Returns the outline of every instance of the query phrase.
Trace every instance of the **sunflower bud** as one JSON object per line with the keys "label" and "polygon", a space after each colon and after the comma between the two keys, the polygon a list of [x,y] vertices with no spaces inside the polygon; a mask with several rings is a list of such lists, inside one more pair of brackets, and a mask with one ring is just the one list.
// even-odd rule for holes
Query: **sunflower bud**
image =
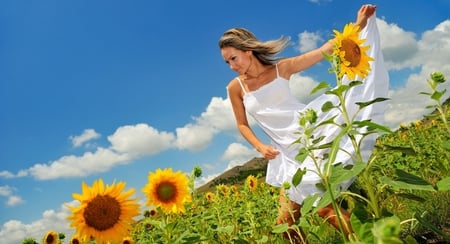
{"label": "sunflower bud", "polygon": [[202,174],[202,170],[201,167],[197,166],[195,166],[192,173],[195,178],[199,178]]}
{"label": "sunflower bud", "polygon": [[445,76],[440,72],[434,72],[430,75],[432,80],[436,83],[443,83],[447,80],[445,80]]}

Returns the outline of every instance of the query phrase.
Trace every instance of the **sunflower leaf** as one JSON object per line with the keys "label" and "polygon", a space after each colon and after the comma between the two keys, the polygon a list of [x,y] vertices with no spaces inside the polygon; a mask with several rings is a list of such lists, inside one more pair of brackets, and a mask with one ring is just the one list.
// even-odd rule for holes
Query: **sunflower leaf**
{"label": "sunflower leaf", "polygon": [[335,109],[335,107],[332,102],[328,101],[324,103],[321,108],[322,112],[327,112],[333,109],[334,107]]}
{"label": "sunflower leaf", "polygon": [[299,185],[302,180],[303,177],[306,173],[306,169],[298,169],[296,173],[294,175],[292,179],[292,183],[296,188]]}
{"label": "sunflower leaf", "polygon": [[388,100],[390,99],[388,98],[376,98],[372,100],[367,102],[356,102],[357,106],[358,104],[360,109],[361,109],[370,105],[374,103],[381,102]]}
{"label": "sunflower leaf", "polygon": [[314,94],[319,91],[321,90],[330,88],[329,84],[327,82],[323,81],[321,82],[315,87],[311,90],[310,95]]}

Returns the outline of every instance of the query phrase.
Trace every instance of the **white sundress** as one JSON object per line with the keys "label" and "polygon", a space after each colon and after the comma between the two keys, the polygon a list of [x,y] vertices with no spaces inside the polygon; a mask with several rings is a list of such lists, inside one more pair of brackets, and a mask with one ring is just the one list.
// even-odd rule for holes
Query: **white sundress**
{"label": "white sundress", "polygon": [[[322,95],[307,104],[300,103],[291,93],[289,86],[289,81],[279,76],[276,65],[277,78],[254,91],[247,92],[239,78],[237,78],[244,92],[244,103],[247,113],[251,115],[270,139],[272,144],[280,153],[275,159],[269,161],[266,176],[266,183],[280,188],[284,182],[292,183],[292,178],[299,168],[305,168],[309,169],[302,181],[297,187],[291,187],[286,191],[290,199],[300,204],[309,195],[323,192],[315,186],[320,180],[316,173],[310,172],[317,170],[309,157],[301,164],[294,159],[303,145],[293,142],[301,136],[295,133],[302,131],[299,125],[300,112],[310,108],[314,109],[318,114],[318,122],[323,121],[337,115],[335,121],[341,119],[341,115],[336,109],[325,113],[321,112],[321,108],[324,102],[332,101],[334,105],[338,104],[335,95]],[[358,109],[354,102],[362,102],[369,101],[378,97],[387,97],[389,78],[385,68],[381,50],[378,30],[376,24],[376,18],[374,14],[368,21],[367,26],[360,32],[360,37],[366,39],[365,45],[371,45],[367,54],[375,59],[371,64],[371,71],[363,82],[364,84],[353,88],[346,100],[350,115]],[[363,120],[369,119],[378,123],[383,122],[385,102],[381,102],[367,107],[358,115],[357,120]],[[327,126],[315,131],[315,137],[324,136],[327,142],[333,140],[339,131],[336,126]],[[368,157],[374,145],[376,135],[371,138],[364,139],[362,146],[363,156]],[[351,158],[347,153],[339,152],[336,161],[346,164],[352,164]],[[353,146],[348,138],[344,137],[341,142],[341,148],[354,153]],[[345,190],[350,184],[347,184],[342,186]]]}

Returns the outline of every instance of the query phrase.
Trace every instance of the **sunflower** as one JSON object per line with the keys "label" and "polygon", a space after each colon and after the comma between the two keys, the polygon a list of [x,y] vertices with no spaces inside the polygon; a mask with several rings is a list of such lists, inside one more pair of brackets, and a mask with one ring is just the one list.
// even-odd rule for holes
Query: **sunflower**
{"label": "sunflower", "polygon": [[239,197],[239,190],[237,186],[233,185],[230,187],[231,192],[235,197]]}
{"label": "sunflower", "polygon": [[115,184],[105,186],[101,178],[93,183],[92,187],[87,186],[85,182],[82,183],[82,194],[73,193],[73,198],[79,201],[80,205],[76,207],[68,206],[73,213],[68,218],[71,222],[71,227],[75,227],[77,236],[84,240],[88,240],[94,238],[98,244],[102,244],[108,242],[121,242],[124,236],[128,236],[134,222],[133,218],[139,215],[139,206],[134,199],[127,199],[135,192],[134,188],[122,193],[126,185],[123,181]]}
{"label": "sunflower", "polygon": [[246,180],[246,184],[251,191],[252,191],[256,190],[258,183],[256,177],[252,176],[254,175],[249,175]]}
{"label": "sunflower", "polygon": [[207,192],[205,195],[206,200],[209,202],[213,202],[215,197],[214,195],[215,194],[211,192]]}
{"label": "sunflower", "polygon": [[362,46],[366,39],[359,39],[359,26],[350,23],[345,25],[344,29],[342,33],[334,29],[335,37],[335,47],[332,55],[336,57],[340,60],[338,68],[339,72],[338,76],[341,77],[346,74],[350,80],[354,80],[357,74],[362,80],[366,77],[371,69],[368,61],[373,61],[374,59],[366,54],[366,52],[371,46]]}
{"label": "sunflower", "polygon": [[44,237],[43,240],[43,244],[57,244],[58,242],[59,237],[57,233],[54,231],[48,231]]}
{"label": "sunflower", "polygon": [[228,196],[230,191],[230,189],[227,185],[223,184],[220,184],[216,186],[216,188],[218,192],[218,194],[219,194],[223,196]]}
{"label": "sunflower", "polygon": [[125,244],[133,244],[134,242],[132,238],[128,236],[128,237],[123,238],[122,242],[120,243]]}
{"label": "sunflower", "polygon": [[81,244],[82,242],[78,236],[73,236],[70,241],[69,244]]}
{"label": "sunflower", "polygon": [[185,213],[185,203],[193,201],[192,200],[189,189],[189,180],[188,176],[180,171],[174,172],[173,172],[171,168],[162,170],[157,168],[156,173],[150,172],[148,176],[148,183],[142,190],[148,198],[147,205],[151,206],[160,207],[164,212],[173,213]]}

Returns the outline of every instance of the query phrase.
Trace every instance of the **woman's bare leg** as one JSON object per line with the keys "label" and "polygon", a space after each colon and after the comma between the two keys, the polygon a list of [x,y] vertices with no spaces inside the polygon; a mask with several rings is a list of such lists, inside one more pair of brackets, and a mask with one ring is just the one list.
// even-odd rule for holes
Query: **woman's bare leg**
{"label": "woman's bare leg", "polygon": [[[281,224],[286,223],[291,227],[300,217],[300,212],[301,206],[298,204],[290,200],[286,197],[283,188],[280,193],[280,206],[277,220],[277,224]],[[307,243],[306,238],[303,232],[299,229],[300,230],[290,230],[286,233],[284,233],[284,238],[291,241],[291,243]]]}
{"label": "woman's bare leg", "polygon": [[[325,219],[326,220],[333,226],[338,230],[340,230],[340,228],[336,212],[332,206],[331,204],[321,209],[317,212],[319,216]],[[344,209],[340,207],[340,215],[342,220],[343,228],[346,237],[347,236],[351,233],[350,220],[350,213]]]}

